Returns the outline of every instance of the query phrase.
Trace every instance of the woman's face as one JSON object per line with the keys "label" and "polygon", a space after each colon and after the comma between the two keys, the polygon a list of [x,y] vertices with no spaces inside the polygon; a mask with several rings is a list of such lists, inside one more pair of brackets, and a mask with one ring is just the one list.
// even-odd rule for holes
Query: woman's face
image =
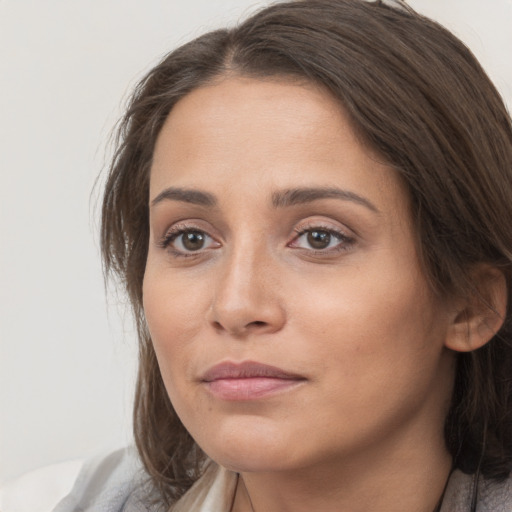
{"label": "woman's face", "polygon": [[150,185],[150,243],[143,288],[145,313],[166,389],[183,424],[207,454],[222,465],[240,471],[280,471],[374,457],[392,447],[395,454],[406,448],[406,454],[431,443],[442,443],[442,428],[451,392],[453,360],[444,346],[451,325],[449,309],[432,296],[419,264],[412,229],[407,195],[395,172],[358,141],[337,101],[317,88],[280,81],[229,78],[191,92],[174,107],[160,134],[155,149]]}

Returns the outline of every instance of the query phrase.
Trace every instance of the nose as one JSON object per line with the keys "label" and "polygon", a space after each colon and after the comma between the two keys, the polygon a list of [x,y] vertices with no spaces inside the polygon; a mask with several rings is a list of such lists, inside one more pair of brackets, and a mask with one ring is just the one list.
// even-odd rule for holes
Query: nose
{"label": "nose", "polygon": [[278,281],[275,277],[276,272],[269,260],[261,250],[250,250],[246,248],[238,251],[223,261],[216,276],[212,303],[208,315],[208,320],[218,332],[224,332],[240,338],[246,337],[252,334],[269,334],[279,331],[284,325],[286,321],[286,314],[283,302],[280,297]]}

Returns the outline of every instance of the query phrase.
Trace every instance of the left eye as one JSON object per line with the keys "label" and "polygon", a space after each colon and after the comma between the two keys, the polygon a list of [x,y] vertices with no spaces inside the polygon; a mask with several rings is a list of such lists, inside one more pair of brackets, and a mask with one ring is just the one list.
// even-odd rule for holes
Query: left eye
{"label": "left eye", "polygon": [[346,237],[340,233],[325,229],[308,229],[299,234],[291,245],[294,247],[317,250],[322,250],[331,249],[341,245],[346,241]]}

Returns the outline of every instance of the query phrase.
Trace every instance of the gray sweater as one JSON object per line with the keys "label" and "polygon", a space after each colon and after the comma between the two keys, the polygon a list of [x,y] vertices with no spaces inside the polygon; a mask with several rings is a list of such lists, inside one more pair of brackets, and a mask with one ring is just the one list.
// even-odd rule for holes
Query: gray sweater
{"label": "gray sweater", "polygon": [[[130,448],[115,452],[106,457],[92,461],[84,466],[76,481],[71,493],[60,502],[53,512],[165,512],[161,505],[151,503],[155,495],[134,449]],[[203,476],[194,485],[172,508],[171,512],[228,512],[232,502],[238,475],[211,462]],[[477,512],[512,512],[512,477],[501,483],[479,479]],[[455,470],[449,480],[440,512],[470,512],[474,477]]]}

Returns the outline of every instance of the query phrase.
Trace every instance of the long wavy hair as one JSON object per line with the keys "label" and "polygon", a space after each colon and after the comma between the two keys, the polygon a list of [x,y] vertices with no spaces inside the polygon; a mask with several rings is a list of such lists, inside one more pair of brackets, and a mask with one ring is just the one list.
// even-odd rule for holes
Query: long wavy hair
{"label": "long wavy hair", "polygon": [[117,132],[116,152],[109,170],[102,207],[101,245],[106,274],[119,277],[131,301],[139,335],[139,368],[134,409],[134,434],[140,457],[166,505],[176,501],[199,477],[206,458],[179,420],[166,392],[143,315],[142,288],[149,238],[148,218],[149,174],[155,142],[163,123],[176,103],[193,90],[228,74],[259,78],[293,78],[321,85],[343,106],[360,138],[398,171],[410,195],[420,257],[431,286],[438,294],[475,294],[469,268],[483,261],[500,269],[506,276],[509,304],[503,326],[490,342],[477,351],[459,354],[452,403],[445,425],[446,443],[456,467],[468,473],[481,472],[486,478],[501,479],[510,473],[512,457],[512,315],[510,310],[512,283],[512,123],[501,97],[471,52],[447,30],[401,3],[370,2],[362,0],[301,0],[277,3],[260,11],[236,27],[208,33],[169,53],[137,86]]}

